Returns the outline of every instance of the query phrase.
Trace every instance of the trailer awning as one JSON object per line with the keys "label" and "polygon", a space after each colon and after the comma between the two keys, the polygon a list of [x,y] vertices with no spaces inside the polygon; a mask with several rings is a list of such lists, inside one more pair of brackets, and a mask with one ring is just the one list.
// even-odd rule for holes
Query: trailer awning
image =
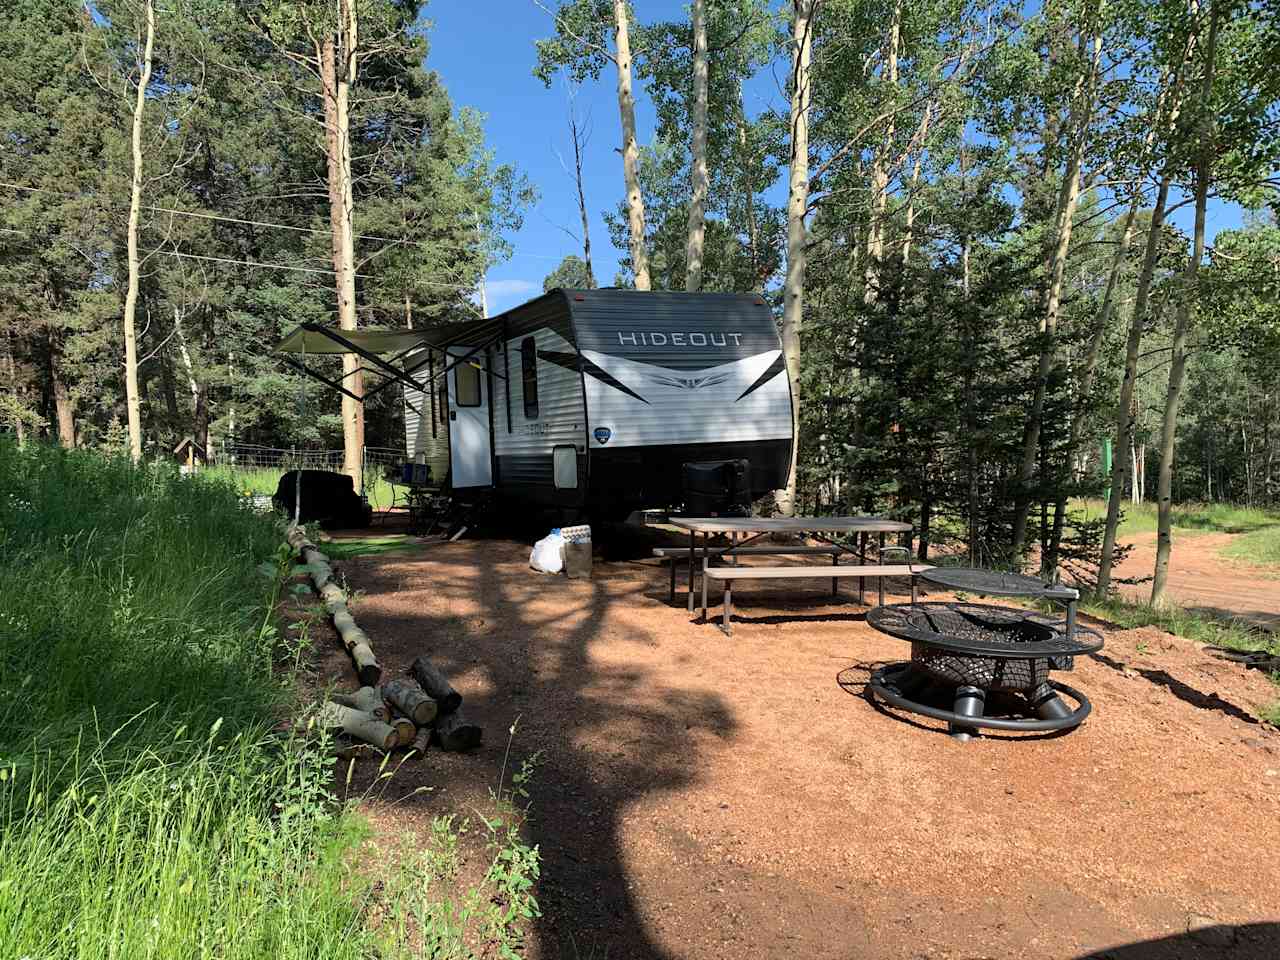
{"label": "trailer awning", "polygon": [[[459,363],[479,364],[473,357],[502,338],[504,326],[503,318],[487,319],[428,327],[421,330],[348,330],[309,323],[302,324],[276,345],[273,352],[280,355],[283,361],[306,375],[361,403],[396,382],[424,393],[431,390],[435,379],[442,376]],[[308,367],[304,360],[308,354],[317,355],[355,354],[362,358],[361,372],[377,375],[385,379],[359,397],[341,383]],[[464,356],[455,356],[437,372],[433,367],[424,379],[422,373],[433,351],[443,351],[450,347],[470,347]],[[304,357],[301,362],[292,358],[290,354]],[[504,375],[491,370],[496,377]]]}
{"label": "trailer awning", "polygon": [[[424,332],[412,331],[343,330],[305,323],[286,336],[273,350],[277,353],[308,354],[339,354],[352,352],[348,343],[357,345],[363,350],[376,354],[395,353],[409,350],[424,342]],[[335,339],[335,335],[340,336],[342,340]]]}

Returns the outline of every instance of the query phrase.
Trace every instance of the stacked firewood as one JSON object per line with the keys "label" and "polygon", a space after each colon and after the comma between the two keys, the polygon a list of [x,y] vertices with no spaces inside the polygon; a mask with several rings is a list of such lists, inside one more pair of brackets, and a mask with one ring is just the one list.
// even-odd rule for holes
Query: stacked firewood
{"label": "stacked firewood", "polygon": [[369,637],[358,627],[347,606],[347,597],[335,581],[328,558],[313,545],[302,528],[291,524],[286,534],[288,544],[306,565],[312,581],[354,665],[361,687],[352,694],[333,694],[318,710],[315,721],[326,728],[344,733],[347,737],[385,751],[408,746],[423,755],[432,741],[450,752],[478,747],[483,733],[479,726],[466,720],[460,709],[462,698],[445,677],[425,656],[417,657],[403,678],[382,682],[382,669],[374,655]]}

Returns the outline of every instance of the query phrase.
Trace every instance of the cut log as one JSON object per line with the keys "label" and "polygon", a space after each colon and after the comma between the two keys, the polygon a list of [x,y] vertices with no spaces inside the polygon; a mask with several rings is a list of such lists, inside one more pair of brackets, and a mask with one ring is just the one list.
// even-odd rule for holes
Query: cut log
{"label": "cut log", "polygon": [[435,668],[425,656],[418,656],[410,667],[409,673],[432,699],[436,701],[441,715],[451,714],[460,707],[463,698],[451,686],[446,676]]}
{"label": "cut log", "polygon": [[396,717],[391,722],[397,736],[397,746],[409,746],[413,741],[417,734],[417,728],[410,719],[403,717]]}
{"label": "cut log", "polygon": [[386,722],[390,722],[391,715],[380,689],[373,686],[363,686],[354,693],[336,693],[330,696],[333,702],[369,713]]}
{"label": "cut log", "polygon": [[390,725],[363,711],[327,700],[317,713],[317,722],[328,729],[339,729],[348,735],[386,750],[391,749],[399,743],[398,732]]}
{"label": "cut log", "polygon": [[367,643],[360,643],[350,648],[350,654],[356,666],[358,679],[362,685],[375,686],[380,682],[382,673],[381,668],[375,658],[371,649]]}
{"label": "cut log", "polygon": [[327,612],[331,615],[338,610],[345,608],[346,604],[345,596],[342,591],[336,584],[329,582],[324,585],[319,591],[322,601],[325,603]]}
{"label": "cut log", "polygon": [[286,531],[286,541],[308,564],[312,581],[323,602],[344,645],[354,661],[361,685],[376,686],[381,678],[381,669],[374,656],[368,636],[359,629],[347,606],[345,593],[332,581],[333,573],[326,556],[307,539],[304,529],[293,524]]}
{"label": "cut log", "polygon": [[418,729],[411,745],[414,752],[421,756],[425,756],[428,751],[433,728],[425,726]]}
{"label": "cut log", "polygon": [[405,679],[398,679],[390,681],[382,686],[382,695],[398,713],[410,719],[418,726],[429,725],[436,717],[439,711],[437,703],[412,681]]}
{"label": "cut log", "polygon": [[449,751],[461,751],[478,747],[482,740],[483,732],[481,727],[466,720],[459,709],[438,719],[435,726],[435,736],[442,749]]}

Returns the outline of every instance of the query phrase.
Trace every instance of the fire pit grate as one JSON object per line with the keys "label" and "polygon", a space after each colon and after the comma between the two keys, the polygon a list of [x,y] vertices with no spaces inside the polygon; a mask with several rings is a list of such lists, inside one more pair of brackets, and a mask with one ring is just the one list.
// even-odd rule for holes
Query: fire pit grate
{"label": "fire pit grate", "polygon": [[[869,683],[873,694],[902,709],[949,721],[953,736],[966,740],[980,727],[1041,733],[1077,726],[1090,712],[1090,702],[1077,690],[1049,679],[1051,669],[1071,669],[1073,655],[1092,653],[1103,647],[1103,637],[1095,631],[1074,625],[1074,592],[1072,597],[1057,595],[1070,603],[1066,621],[1057,621],[1020,609],[957,601],[902,604],[877,607],[867,613],[867,621],[877,630],[912,643],[912,660],[879,668]],[[984,716],[989,694],[1018,694],[1024,716],[1008,718]],[[945,695],[955,708],[947,711],[923,701]],[[1063,692],[1078,702],[1073,711],[1057,694]]]}
{"label": "fire pit grate", "polygon": [[1064,624],[1015,608],[959,602],[927,602],[877,607],[867,613],[867,620],[875,629],[895,637],[952,652],[972,655],[1027,658],[1036,657],[1057,657],[1094,652],[1103,646],[1102,637],[1094,631],[1075,626],[1071,637],[1066,636]]}

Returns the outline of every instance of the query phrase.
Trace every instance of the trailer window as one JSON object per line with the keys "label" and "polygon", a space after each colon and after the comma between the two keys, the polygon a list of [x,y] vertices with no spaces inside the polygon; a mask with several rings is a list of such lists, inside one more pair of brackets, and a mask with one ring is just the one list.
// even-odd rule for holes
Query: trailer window
{"label": "trailer window", "polygon": [[477,407],[481,404],[480,385],[480,371],[471,361],[465,361],[457,364],[455,368],[455,384],[456,402],[459,407]]}
{"label": "trailer window", "polygon": [[539,414],[536,343],[533,337],[527,337],[521,343],[522,384],[523,404],[526,419],[537,419]]}

